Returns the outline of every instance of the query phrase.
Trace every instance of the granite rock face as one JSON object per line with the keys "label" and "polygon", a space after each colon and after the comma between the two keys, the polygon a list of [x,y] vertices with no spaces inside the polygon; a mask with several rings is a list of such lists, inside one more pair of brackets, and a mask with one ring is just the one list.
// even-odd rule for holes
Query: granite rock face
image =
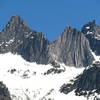
{"label": "granite rock face", "polygon": [[96,55],[100,55],[100,26],[97,25],[95,21],[95,20],[91,22],[89,22],[82,27],[82,31],[85,35],[89,41],[90,45],[90,49],[91,48],[93,52],[95,52]]}
{"label": "granite rock face", "polygon": [[41,32],[37,32],[29,28],[25,21],[18,16],[13,16],[6,26],[4,30],[0,33],[0,53],[4,53],[9,52],[20,54],[22,57],[28,61],[33,62],[42,63],[40,64],[44,63],[43,64],[47,63],[48,59],[47,56],[47,49],[46,49],[49,42]]}
{"label": "granite rock face", "polygon": [[93,60],[93,56],[91,55],[89,43],[85,36],[79,31],[74,28],[70,26],[68,26],[61,35],[61,36],[58,37],[57,40],[56,40],[50,44],[50,48],[49,51],[50,49],[49,53],[50,53],[51,60],[55,60],[61,62],[61,63],[65,63],[67,65],[79,67],[83,66],[87,66],[91,64]]}
{"label": "granite rock face", "polygon": [[31,62],[35,62],[41,64],[46,64],[51,63],[57,61],[63,63],[64,63],[69,66],[74,66],[78,67],[83,66],[87,66],[91,64],[92,64],[93,58],[92,53],[91,55],[89,43],[87,39],[84,35],[84,34],[74,28],[73,28],[70,26],[67,27],[61,35],[56,40],[51,42],[47,40],[42,32],[38,32],[34,30],[30,29],[26,22],[20,17],[18,16],[12,16],[11,19],[6,26],[0,33],[0,53],[4,53],[11,52],[15,54],[16,53],[20,55],[26,60]]}

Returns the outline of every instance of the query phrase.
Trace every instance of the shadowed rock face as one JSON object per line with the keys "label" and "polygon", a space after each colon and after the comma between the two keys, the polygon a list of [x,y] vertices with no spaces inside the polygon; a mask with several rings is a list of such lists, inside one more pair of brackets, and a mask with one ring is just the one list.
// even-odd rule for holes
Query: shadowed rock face
{"label": "shadowed rock face", "polygon": [[1,82],[0,83],[0,100],[11,100],[10,94],[7,87]]}
{"label": "shadowed rock face", "polygon": [[51,59],[53,59],[63,63],[63,62],[67,65],[79,67],[82,66],[86,66],[92,63],[93,59],[92,55],[91,55],[89,43],[85,36],[80,32],[70,26],[68,26],[61,35],[61,36],[58,37],[56,41],[55,41],[50,44],[50,48],[49,50],[51,51],[49,51]]}
{"label": "shadowed rock face", "polygon": [[82,27],[82,31],[85,35],[89,41],[90,45],[90,49],[91,48],[93,52],[95,52],[96,55],[100,55],[100,26],[97,25],[95,21],[95,20],[91,22],[89,22]]}
{"label": "shadowed rock face", "polygon": [[76,91],[76,93],[81,93],[83,91],[87,91],[92,92],[94,90],[98,93],[100,93],[100,67],[93,67],[91,68],[87,69],[89,70],[84,71],[80,78],[79,79],[78,85]]}
{"label": "shadowed rock face", "polygon": [[3,53],[9,52],[16,53],[20,54],[22,57],[28,61],[32,62],[43,63],[43,64],[47,63],[48,60],[47,55],[47,49],[46,49],[49,42],[41,32],[38,32],[31,30],[25,22],[26,21],[22,20],[19,16],[13,16],[9,22],[8,23],[5,29],[1,32],[0,37],[0,44],[1,44],[0,48],[0,52]]}
{"label": "shadowed rock face", "polygon": [[82,74],[76,77],[76,79],[70,81],[70,83],[66,84],[65,84],[61,87],[60,91],[66,94],[74,90],[75,90],[76,95],[80,95],[78,96],[83,95],[85,96],[86,95],[90,96],[89,95],[97,93],[100,94],[100,62],[98,63],[93,64],[90,68],[84,70]]}
{"label": "shadowed rock face", "polygon": [[93,60],[93,58],[90,51],[90,47],[88,41],[83,34],[70,26],[66,28],[62,34],[57,38],[58,39],[52,42],[49,42],[45,37],[42,32],[38,32],[33,30],[29,28],[25,21],[18,16],[13,16],[4,29],[0,34],[0,53],[5,53],[10,52],[20,54],[22,57],[28,61],[32,62],[36,62],[42,64],[46,64],[50,63],[54,61],[59,61],[57,62],[65,63],[66,65],[79,67],[82,66],[86,66],[91,64]]}

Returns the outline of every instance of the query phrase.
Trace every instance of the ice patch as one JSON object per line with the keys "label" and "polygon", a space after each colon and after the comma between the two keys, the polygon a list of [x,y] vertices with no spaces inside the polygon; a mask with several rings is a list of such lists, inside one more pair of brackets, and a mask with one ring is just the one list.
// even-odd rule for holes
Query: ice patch
{"label": "ice patch", "polygon": [[87,25],[86,29],[90,29],[89,25],[88,27]]}
{"label": "ice patch", "polygon": [[6,43],[6,44],[10,44],[13,43],[15,38],[11,39],[7,42]]}
{"label": "ice patch", "polygon": [[87,34],[93,34],[93,32],[87,31]]}
{"label": "ice patch", "polygon": [[95,60],[94,63],[96,61],[100,61],[100,56],[97,56],[91,49],[91,52]]}

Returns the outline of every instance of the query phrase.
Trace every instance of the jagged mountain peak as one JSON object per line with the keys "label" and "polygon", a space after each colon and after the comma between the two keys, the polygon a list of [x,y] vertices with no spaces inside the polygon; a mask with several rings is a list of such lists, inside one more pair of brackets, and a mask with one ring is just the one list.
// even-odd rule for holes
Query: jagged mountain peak
{"label": "jagged mountain peak", "polygon": [[10,17],[12,18],[10,19],[16,20],[17,19],[21,19],[22,20],[21,16],[15,15]]}
{"label": "jagged mountain peak", "polygon": [[95,20],[91,21],[87,23],[84,25],[83,26],[81,30],[83,33],[87,35],[88,34],[95,34],[95,31],[99,29],[97,28],[100,26],[97,25]]}
{"label": "jagged mountain peak", "polygon": [[67,25],[68,26],[64,29],[72,30],[70,29],[74,29],[74,27],[70,25]]}
{"label": "jagged mountain peak", "polygon": [[64,29],[64,32],[71,31],[76,31],[74,30],[79,31],[77,29],[70,25],[66,25],[68,26]]}
{"label": "jagged mountain peak", "polygon": [[18,26],[23,25],[27,27],[28,27],[28,24],[23,20],[24,19],[19,16],[12,16],[9,22],[9,24],[12,24]]}
{"label": "jagged mountain peak", "polygon": [[100,26],[96,24],[96,21],[95,20],[91,22],[89,22],[82,27],[82,33],[84,33],[84,34],[89,41],[90,45],[91,48],[93,52],[95,52],[96,55],[100,55]]}
{"label": "jagged mountain peak", "polygon": [[17,33],[15,34],[19,34],[19,33],[24,35],[28,35],[29,34],[30,36],[30,33],[34,33],[45,38],[47,38],[44,36],[46,35],[42,33],[44,32],[39,32],[33,29],[31,29],[27,23],[22,17],[18,16],[12,16],[6,25],[6,27],[0,32],[4,33],[9,32],[7,34],[13,33],[13,34]]}
{"label": "jagged mountain peak", "polygon": [[75,28],[70,25],[67,26],[62,33],[55,41],[51,42],[50,42],[46,39],[44,34],[41,32],[34,31],[28,27],[25,21],[19,16],[12,16],[9,22],[8,23],[6,28],[1,32],[0,37],[0,53],[5,53],[10,52],[19,54],[25,59],[28,61],[32,62],[36,62],[42,64],[46,64],[50,63],[54,61],[59,61],[57,62],[65,63],[66,65],[79,67],[83,66],[87,66],[92,63],[93,59],[93,57],[91,53],[90,54],[90,49],[88,41],[82,32],[81,32]]}
{"label": "jagged mountain peak", "polygon": [[[19,16],[12,16],[8,22],[5,28],[1,31],[1,36],[3,40],[4,37],[4,39],[10,38],[8,40],[11,38],[17,38],[15,37],[19,38],[17,37],[21,38],[24,37],[29,34],[32,33],[36,33],[36,31],[30,29],[27,23]],[[6,41],[7,40],[5,40],[5,41]]]}
{"label": "jagged mountain peak", "polygon": [[[70,25],[68,25],[64,30],[61,35],[61,37],[65,37],[64,38],[67,36],[68,38],[68,36],[71,37],[69,36],[73,37],[72,36],[76,37],[83,36],[83,33],[72,26]],[[58,38],[59,38],[59,37],[58,36]]]}
{"label": "jagged mountain peak", "polygon": [[[24,29],[22,28],[26,29],[24,28],[29,28],[28,24],[19,16],[12,16],[8,22],[5,27],[2,31],[5,31],[3,32],[7,31],[15,31],[17,29],[22,29],[20,28]],[[11,32],[9,32],[9,33],[10,33]]]}
{"label": "jagged mountain peak", "polygon": [[32,30],[24,19],[19,16],[12,16],[6,25],[6,27],[0,32],[1,36],[6,37],[7,35],[7,39],[10,35],[10,38],[13,37],[17,38],[15,37],[20,38],[26,38],[32,35],[32,34],[35,35],[42,36],[40,37],[45,38],[45,35],[41,32],[37,32],[36,30]]}
{"label": "jagged mountain peak", "polygon": [[[88,41],[82,32],[81,32],[74,28],[70,26],[66,27],[68,28],[65,28],[64,32],[62,32],[62,34],[51,44],[50,45],[50,51],[49,51],[51,59],[55,60],[56,61],[60,61],[58,62],[65,63],[67,65],[79,67],[83,66],[87,66],[92,63],[93,59],[93,58],[90,52],[89,42]],[[90,59],[87,58],[89,57]]]}
{"label": "jagged mountain peak", "polygon": [[23,37],[24,38],[29,35],[31,34],[29,33],[33,34],[31,33],[35,33],[35,31],[31,30],[23,19],[19,16],[12,16],[8,22],[5,28],[2,30],[0,36],[3,43],[4,41],[7,42],[13,38],[16,38],[14,39],[18,40],[22,39],[23,41]]}
{"label": "jagged mountain peak", "polygon": [[74,35],[74,38],[76,38],[80,35],[81,37],[82,33],[80,31],[70,25],[68,25],[61,34],[56,40],[57,42],[57,40],[61,40],[62,42],[65,41],[63,42],[68,41],[65,39],[69,38],[71,40]]}
{"label": "jagged mountain peak", "polygon": [[47,44],[49,43],[47,39],[46,39],[44,34],[42,32],[38,32],[31,29],[30,29],[26,23],[21,17],[17,16],[12,16],[10,20],[6,26],[2,31],[0,35],[0,53],[5,53],[9,52],[16,53],[22,56],[25,60],[33,62],[42,63],[46,63],[47,61],[46,59],[45,61],[43,60],[47,58],[45,57],[47,52],[46,53]]}
{"label": "jagged mountain peak", "polygon": [[95,19],[93,20],[88,22],[87,24],[90,25],[96,25],[96,20]]}
{"label": "jagged mountain peak", "polygon": [[[61,35],[54,41],[53,42],[49,42],[45,37],[43,33],[41,32],[34,31],[29,28],[23,19],[19,16],[12,16],[5,29],[1,32],[0,37],[0,53],[4,53],[11,52],[15,54],[16,53],[22,56],[25,60],[29,61],[29,62],[25,63],[24,60],[22,65],[20,62],[22,62],[21,59],[19,61],[17,66],[13,65],[9,65],[9,64],[13,62],[7,61],[11,55],[8,56],[7,60],[4,57],[4,62],[6,62],[6,65],[3,66],[4,65],[1,66],[3,71],[8,71],[6,72],[12,75],[18,75],[25,80],[27,78],[32,85],[33,88],[33,85],[32,80],[34,80],[33,76],[31,80],[31,75],[35,75],[37,76],[38,75],[36,71],[34,69],[38,68],[38,67],[35,66],[39,64],[29,63],[30,62],[35,62],[41,64],[46,64],[51,63],[51,65],[47,65],[47,66],[51,66],[52,64],[52,67],[51,67],[41,74],[42,75],[48,75],[53,73],[57,73],[56,74],[65,72],[67,73],[65,76],[69,73],[67,72],[71,73],[72,72],[74,77],[75,76],[75,72],[78,72],[75,69],[73,73],[71,67],[71,71],[69,70],[67,70],[67,68],[70,69],[70,68],[65,66],[65,65],[77,67],[83,67],[87,67],[82,74],[75,78],[74,84],[69,84],[65,87],[62,88],[61,92],[65,92],[66,88],[68,93],[69,92],[74,89],[77,96],[84,92],[85,89],[86,93],[89,89],[90,91],[100,87],[97,83],[99,83],[100,83],[100,79],[95,76],[98,76],[100,73],[100,68],[95,64],[93,65],[97,68],[93,67],[89,69],[87,68],[90,68],[86,66],[88,66],[92,64],[94,59],[91,51],[89,42],[86,34],[85,31],[83,33],[69,25],[65,28]],[[87,32],[96,32],[96,28],[98,28],[95,21],[91,22],[90,22],[84,26]],[[25,94],[26,98],[25,100],[30,98],[31,93],[30,90],[31,89],[30,85],[28,85],[30,88],[27,87],[27,90],[25,86]],[[16,92],[13,96],[13,98],[15,98],[14,95],[18,98],[20,98],[16,96],[17,92],[15,91]],[[37,97],[35,96],[33,97],[34,93],[36,93],[32,90],[33,91],[32,98]],[[37,84],[40,83],[41,79],[39,82],[35,81],[37,82],[33,81]],[[50,89],[51,92],[54,91],[53,86],[52,89]],[[6,66],[8,66],[8,64],[10,67],[6,69]],[[47,95],[43,95],[46,96],[51,93],[49,92],[48,92]],[[24,68],[23,63],[26,66],[24,70]],[[40,68],[41,67],[46,65],[40,65]],[[96,83],[93,82],[96,81],[98,82]],[[40,69],[37,70],[40,72]],[[18,79],[16,76],[15,79]],[[41,76],[40,78],[43,80]],[[18,90],[18,94],[19,96],[19,92]],[[14,60],[12,57],[11,60],[12,58],[14,62]],[[68,78],[66,77],[65,77],[66,79],[65,80]],[[2,59],[1,62],[3,62]],[[93,73],[91,72],[92,70],[93,72]],[[47,77],[48,79],[50,78],[48,77]],[[59,78],[60,77],[56,78],[59,79]],[[13,93],[13,92],[14,91],[10,92]],[[24,92],[23,90],[22,94]],[[44,96],[43,99],[45,99]],[[32,69],[31,68],[35,67]],[[15,90],[15,85],[14,88]],[[68,87],[71,86],[70,88]],[[84,91],[79,91],[82,90]],[[91,84],[92,82],[92,86]]]}

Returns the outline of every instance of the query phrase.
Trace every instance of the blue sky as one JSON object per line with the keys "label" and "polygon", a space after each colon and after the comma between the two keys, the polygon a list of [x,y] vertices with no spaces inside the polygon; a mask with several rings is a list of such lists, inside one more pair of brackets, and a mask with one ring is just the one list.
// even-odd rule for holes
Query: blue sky
{"label": "blue sky", "polygon": [[16,15],[18,15],[22,17],[29,25],[32,29],[42,32],[44,32],[46,36],[49,40],[53,40],[57,38],[61,33],[67,25],[71,25],[76,28],[79,29],[86,23],[89,21],[91,21],[94,19],[96,20],[99,25],[100,23],[100,0],[0,0],[0,29],[3,29],[5,25],[6,25],[9,20],[11,16]]}

